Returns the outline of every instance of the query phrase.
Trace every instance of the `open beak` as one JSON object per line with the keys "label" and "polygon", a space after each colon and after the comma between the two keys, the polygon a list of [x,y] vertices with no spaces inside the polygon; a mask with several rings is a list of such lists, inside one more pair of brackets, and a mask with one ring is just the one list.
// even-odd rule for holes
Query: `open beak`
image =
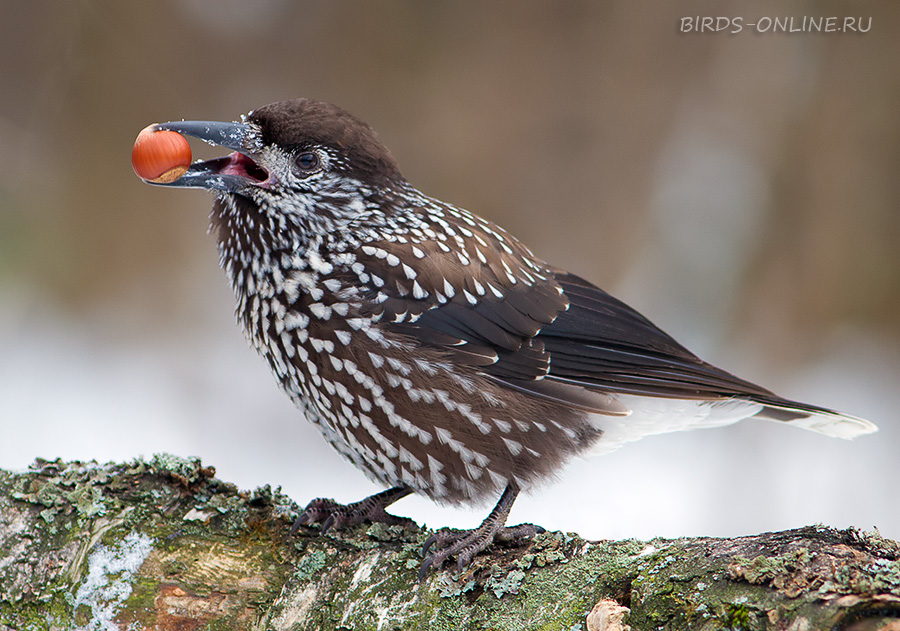
{"label": "open beak", "polygon": [[254,160],[259,154],[258,131],[251,125],[243,123],[207,121],[177,121],[154,125],[154,130],[167,130],[198,138],[210,144],[234,150],[234,152],[224,157],[210,160],[194,162],[181,177],[169,183],[147,182],[158,186],[207,189],[235,193],[239,193],[250,187],[268,186],[269,173]]}

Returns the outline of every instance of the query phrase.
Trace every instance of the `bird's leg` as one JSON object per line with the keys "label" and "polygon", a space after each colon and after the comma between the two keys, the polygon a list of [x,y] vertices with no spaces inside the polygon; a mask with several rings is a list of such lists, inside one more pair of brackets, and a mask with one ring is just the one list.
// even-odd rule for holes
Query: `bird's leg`
{"label": "bird's leg", "polygon": [[[430,536],[424,545],[423,552],[425,559],[419,571],[419,581],[423,580],[430,568],[440,569],[448,557],[456,555],[458,572],[468,566],[476,555],[495,541],[520,544],[545,530],[539,526],[524,524],[504,528],[505,522],[520,489],[514,482],[509,482],[496,506],[478,528],[458,533],[442,530]],[[429,555],[429,549],[435,546],[434,550]]]}
{"label": "bird's leg", "polygon": [[320,498],[312,500],[301,513],[291,528],[291,534],[295,533],[300,526],[316,523],[320,523],[322,533],[327,532],[331,527],[341,528],[367,522],[377,522],[393,525],[409,526],[415,524],[411,519],[390,514],[385,511],[386,507],[398,500],[410,494],[413,490],[405,486],[398,486],[370,496],[360,501],[345,505],[338,503],[331,499]]}

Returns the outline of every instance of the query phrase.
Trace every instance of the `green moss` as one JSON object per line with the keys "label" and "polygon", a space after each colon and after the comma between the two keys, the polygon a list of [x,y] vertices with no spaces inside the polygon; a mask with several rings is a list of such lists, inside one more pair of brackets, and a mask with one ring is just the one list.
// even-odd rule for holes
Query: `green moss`
{"label": "green moss", "polygon": [[729,604],[725,606],[725,610],[721,618],[722,623],[725,629],[729,631],[748,631],[750,627],[750,612],[746,606],[738,604]]}
{"label": "green moss", "polygon": [[126,602],[126,606],[129,613],[128,617],[133,621],[140,623],[143,628],[150,629],[154,628],[156,623],[156,606],[155,601],[159,593],[160,583],[156,578],[140,575],[132,583],[132,592]]}

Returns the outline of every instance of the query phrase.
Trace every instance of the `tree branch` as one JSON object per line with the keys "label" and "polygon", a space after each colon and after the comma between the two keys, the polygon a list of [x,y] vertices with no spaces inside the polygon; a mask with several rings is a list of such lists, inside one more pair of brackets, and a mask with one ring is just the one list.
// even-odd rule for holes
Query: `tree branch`
{"label": "tree branch", "polygon": [[570,533],[540,534],[528,548],[493,547],[460,576],[450,571],[432,573],[422,585],[416,581],[421,547],[429,531],[374,525],[321,536],[310,528],[291,538],[288,532],[299,507],[269,486],[247,493],[214,478],[214,469],[171,456],[156,456],[152,460],[108,465],[40,461],[24,473],[0,472],[0,631],[54,629],[322,629],[578,629],[590,631],[636,629],[897,629],[900,607],[900,545],[873,533],[817,527],[729,539],[697,538],[587,542]]}

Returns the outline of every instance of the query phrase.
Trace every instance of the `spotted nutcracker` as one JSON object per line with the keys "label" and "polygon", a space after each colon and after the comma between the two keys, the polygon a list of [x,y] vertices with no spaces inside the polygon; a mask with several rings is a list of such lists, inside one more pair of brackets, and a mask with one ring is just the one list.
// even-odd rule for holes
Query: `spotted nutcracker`
{"label": "spotted nutcracker", "polygon": [[388,490],[347,506],[323,498],[312,501],[294,525],[320,523],[324,529],[368,521],[409,522],[384,511],[389,504],[415,491],[443,504],[477,503],[501,493],[500,501],[480,527],[459,534],[443,531],[427,542],[420,576],[455,555],[461,569],[496,538],[533,535],[537,526],[503,527],[517,494],[556,473],[576,454],[613,451],[622,444],[655,433],[726,425],[748,417],[772,419],[845,439],[877,430],[870,422],[811,405],[787,400],[699,359],[639,313],[582,278],[544,262],[504,229],[467,211],[425,195],[403,178],[394,159],[368,126],[333,104],[298,98],[256,109],[237,123],[182,121],[153,126],[198,138],[235,151],[226,157],[193,163],[180,178],[162,186],[208,189],[217,195],[210,218],[221,261],[237,299],[237,317],[253,347],[265,358],[282,388],[334,448]]}

